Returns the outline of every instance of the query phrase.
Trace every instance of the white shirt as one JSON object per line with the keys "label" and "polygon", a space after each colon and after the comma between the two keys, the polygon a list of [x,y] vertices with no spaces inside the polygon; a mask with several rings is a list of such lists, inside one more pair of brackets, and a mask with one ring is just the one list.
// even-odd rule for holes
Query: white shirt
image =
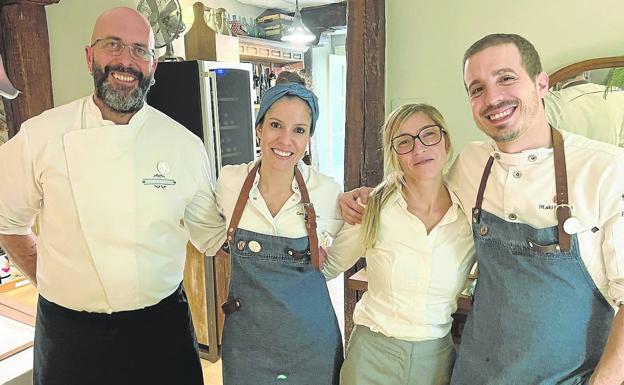
{"label": "white shirt", "polygon": [[550,91],[545,98],[545,109],[548,122],[555,127],[570,132],[585,136],[592,139],[624,147],[624,90],[616,89],[608,93],[604,99],[605,86],[591,83],[585,83],[561,89],[557,91]]}
{"label": "white shirt", "polygon": [[89,96],[45,112],[23,123],[20,132],[0,149],[0,234],[28,234],[37,214],[40,228],[37,249],[37,271],[38,289],[45,298],[67,308],[92,312],[109,312],[138,309],[155,304],[173,292],[182,280],[186,248],[190,233],[179,223],[183,217],[198,248],[205,249],[210,243],[211,230],[206,221],[217,214],[214,203],[214,193],[209,183],[208,162],[202,142],[185,128],[151,107],[145,106],[133,116],[128,125],[119,125],[103,120],[99,110]]}
{"label": "white shirt", "polygon": [[362,244],[361,225],[345,225],[328,250],[328,255],[323,271],[327,279],[331,279],[352,266],[363,255],[367,260],[368,289],[356,306],[353,314],[354,322],[390,337],[412,341],[426,340],[444,337],[449,333],[452,322],[451,314],[457,309],[457,298],[465,286],[469,271],[474,262],[474,249],[471,228],[456,196],[450,191],[452,205],[441,220],[428,234],[425,226],[419,218],[408,211],[406,201],[399,192],[395,193],[381,210],[379,236],[374,247],[366,249]]}
{"label": "white shirt", "polygon": [[[257,172],[249,194],[249,198],[241,217],[238,228],[263,234],[291,238],[303,237],[308,235],[305,225],[303,208],[301,204],[301,194],[294,176],[291,184],[293,193],[274,218],[270,212],[258,188],[261,175]],[[317,231],[320,241],[327,235],[334,237],[342,227],[343,221],[337,205],[338,197],[342,191],[339,185],[331,178],[320,173],[299,161],[298,165],[317,215]],[[245,164],[225,166],[220,172],[216,187],[216,198],[219,211],[225,218],[221,221],[223,228],[220,239],[225,241],[225,223],[229,224],[244,181],[256,161]],[[206,254],[215,254],[221,244],[215,244],[213,248],[208,250]]]}
{"label": "white shirt", "polygon": [[[624,197],[624,149],[588,139],[578,135],[563,132],[568,181],[569,199],[573,216],[580,220],[581,225],[577,233],[581,256],[598,289],[614,305],[624,300]],[[487,160],[492,154],[495,158],[484,196],[482,209],[508,221],[527,224],[539,229],[557,225],[554,208],[555,188],[553,148],[541,148],[510,154],[499,151],[494,142],[474,142],[465,147],[455,162],[449,174],[449,184],[458,194],[468,217],[475,204],[478,188]],[[593,227],[600,229],[593,233]]]}

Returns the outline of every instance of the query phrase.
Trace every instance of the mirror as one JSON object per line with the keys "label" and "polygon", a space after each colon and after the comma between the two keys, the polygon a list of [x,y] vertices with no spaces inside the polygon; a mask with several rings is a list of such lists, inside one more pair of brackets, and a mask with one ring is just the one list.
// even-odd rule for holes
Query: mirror
{"label": "mirror", "polygon": [[557,128],[588,137],[592,139],[624,147],[624,56],[617,57],[593,59],[584,61],[567,66],[550,75],[550,89],[544,100],[547,119],[551,125]]}

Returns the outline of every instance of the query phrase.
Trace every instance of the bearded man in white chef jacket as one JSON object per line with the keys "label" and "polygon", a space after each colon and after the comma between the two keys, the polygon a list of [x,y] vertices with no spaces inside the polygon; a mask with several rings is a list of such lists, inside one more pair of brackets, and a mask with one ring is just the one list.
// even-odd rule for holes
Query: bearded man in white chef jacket
{"label": "bearded man in white chef jacket", "polygon": [[[34,384],[203,384],[202,371],[186,296],[181,286],[186,244],[189,238],[200,251],[205,250],[220,232],[205,225],[215,215],[213,190],[209,182],[207,158],[202,141],[177,123],[144,103],[157,66],[154,54],[154,36],[147,20],[131,8],[114,8],[97,18],[90,43],[85,48],[88,68],[94,79],[94,94],[52,109],[24,122],[19,133],[0,148],[0,241],[12,259],[39,289],[34,358]],[[30,229],[38,215],[40,224],[38,237]]]}

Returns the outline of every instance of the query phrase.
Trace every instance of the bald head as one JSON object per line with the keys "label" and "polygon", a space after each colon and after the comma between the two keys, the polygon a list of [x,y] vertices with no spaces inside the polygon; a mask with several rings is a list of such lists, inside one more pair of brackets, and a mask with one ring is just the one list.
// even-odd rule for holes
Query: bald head
{"label": "bald head", "polygon": [[109,9],[97,18],[90,43],[85,48],[86,59],[89,71],[92,75],[94,80],[94,100],[105,118],[118,122],[127,122],[130,116],[142,107],[150,87],[153,83],[157,62],[154,57],[154,39],[153,32],[147,20],[135,10],[127,7]]}
{"label": "bald head", "polygon": [[106,11],[100,15],[96,21],[91,38],[91,43],[100,38],[113,37],[120,38],[124,41],[132,43],[146,44],[150,49],[154,49],[154,37],[152,29],[148,21],[142,15],[132,8],[126,7],[118,7]]}

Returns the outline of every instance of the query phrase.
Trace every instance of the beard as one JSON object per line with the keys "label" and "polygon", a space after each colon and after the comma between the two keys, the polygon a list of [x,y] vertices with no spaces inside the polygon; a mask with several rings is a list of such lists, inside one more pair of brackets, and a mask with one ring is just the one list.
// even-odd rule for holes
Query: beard
{"label": "beard", "polygon": [[[476,120],[477,126],[487,135],[497,143],[506,143],[515,141],[531,128],[529,126],[534,120],[540,101],[536,91],[532,92],[531,99],[517,100],[507,100],[489,107],[481,114],[482,120]],[[519,119],[515,126],[493,127],[486,116],[492,111],[508,106],[509,105],[516,105],[514,114],[520,114]],[[531,103],[533,99],[536,103]]]}
{"label": "beard", "polygon": [[[93,74],[96,96],[115,112],[124,113],[131,113],[140,110],[143,106],[147,94],[150,88],[154,83],[153,74],[146,76],[141,72],[135,69],[121,65],[101,67],[95,60],[93,63]],[[138,86],[125,86],[121,85],[115,86],[108,81],[108,77],[112,71],[129,74],[135,77],[138,81]]]}

